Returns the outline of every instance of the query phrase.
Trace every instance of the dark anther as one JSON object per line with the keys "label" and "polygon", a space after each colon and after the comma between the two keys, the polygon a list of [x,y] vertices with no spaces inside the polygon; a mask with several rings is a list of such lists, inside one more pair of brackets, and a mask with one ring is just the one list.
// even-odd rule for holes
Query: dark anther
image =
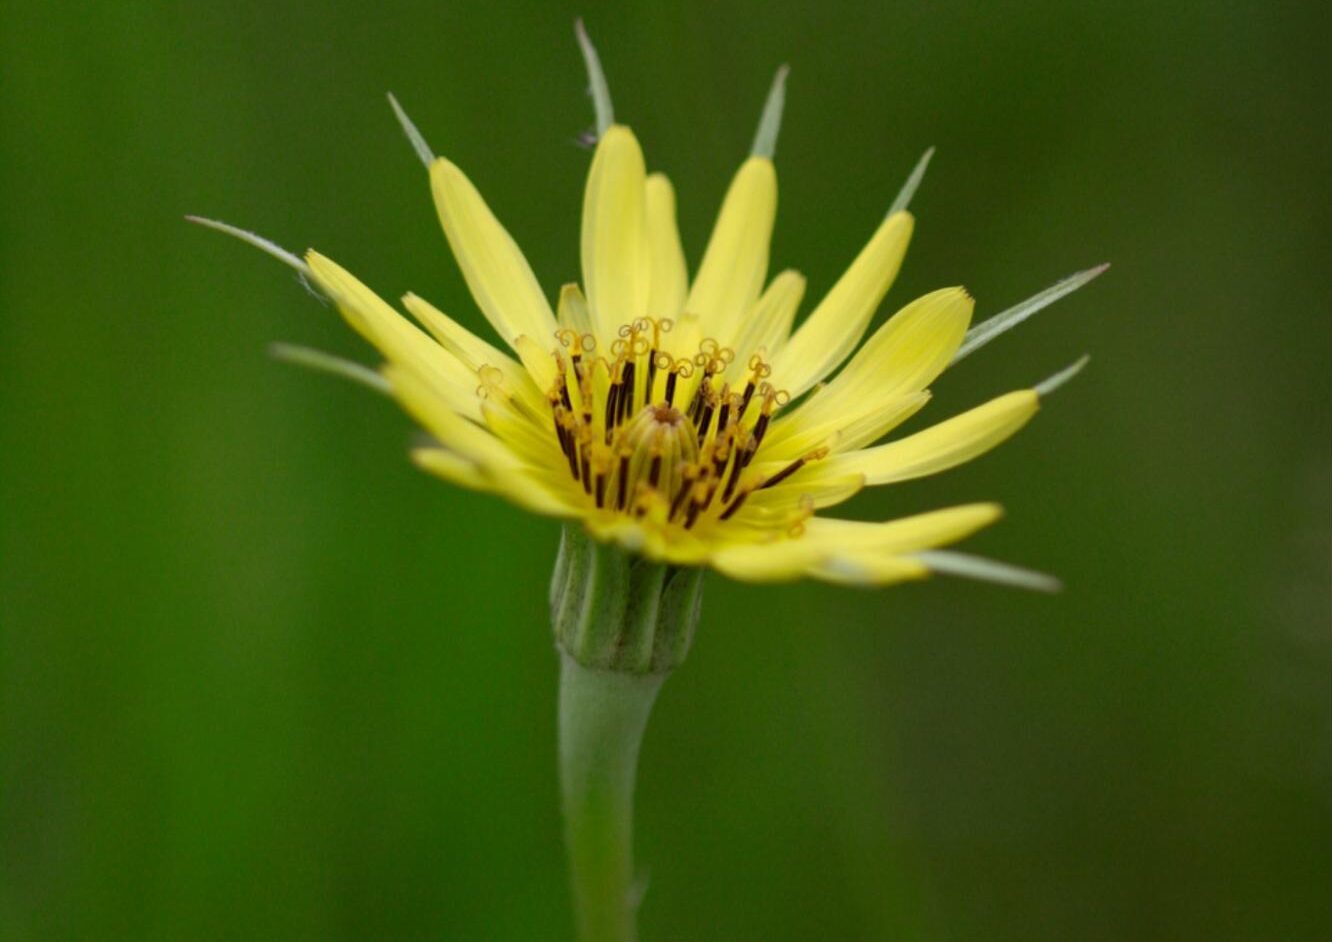
{"label": "dark anther", "polygon": [[766,488],[774,486],[792,475],[805,465],[806,461],[806,457],[801,457],[790,464],[774,475],[763,482],[759,488]]}

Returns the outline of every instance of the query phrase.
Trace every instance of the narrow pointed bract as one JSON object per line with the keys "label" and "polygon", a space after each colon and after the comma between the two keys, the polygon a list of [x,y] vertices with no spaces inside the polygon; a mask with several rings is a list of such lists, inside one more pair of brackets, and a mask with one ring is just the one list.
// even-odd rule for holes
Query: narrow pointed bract
{"label": "narrow pointed bract", "polygon": [[380,373],[361,364],[309,347],[278,342],[270,345],[269,352],[276,360],[347,379],[387,396],[391,392],[389,384]]}
{"label": "narrow pointed bract", "polygon": [[954,356],[952,362],[956,363],[1061,298],[1082,287],[1109,269],[1108,263],[1072,275],[1031,297],[973,327]]}
{"label": "narrow pointed bract", "polygon": [[308,274],[308,268],[302,259],[273,242],[254,233],[226,223],[194,215],[187,215],[185,220],[232,236],[257,248],[303,274]]}
{"label": "narrow pointed bract", "polygon": [[575,23],[575,32],[579,47],[583,57],[589,84],[589,93],[593,100],[596,120],[596,130],[598,138],[604,134],[614,122],[614,112],[608,84],[597,52],[587,32],[583,20],[579,19]]}
{"label": "narrow pointed bract", "polygon": [[387,97],[391,107],[404,132],[421,162],[428,168],[434,160],[435,156],[424,137],[406,113],[392,93],[388,93]]}
{"label": "narrow pointed bract", "polygon": [[460,168],[432,150],[392,94],[389,102],[417,156],[426,165],[443,232],[477,306],[498,335],[494,345],[415,294],[403,300],[419,327],[336,263],[312,250],[302,258],[247,230],[191,216],[192,220],[242,239],[300,272],[384,358],[377,371],[307,348],[278,345],[273,355],[387,392],[430,433],[429,444],[412,451],[417,465],[449,482],[497,495],[532,512],[563,519],[593,539],[674,567],[711,566],[733,577],[762,583],[806,577],[842,584],[882,585],[941,572],[1043,590],[1056,586],[1051,578],[988,560],[939,550],[999,518],[997,504],[970,504],[883,523],[832,519],[823,513],[863,489],[935,474],[978,457],[1024,428],[1045,398],[1081,370],[1086,358],[1031,388],[1010,392],[908,436],[893,430],[929,403],[932,385],[946,368],[1105,270],[1082,271],[976,327],[971,325],[974,302],[962,287],[939,289],[905,305],[874,331],[872,322],[902,262],[915,225],[909,208],[934,151],[925,151],[868,241],[797,327],[806,280],[790,268],[770,276],[770,246],[777,206],[775,156],[785,98],[786,66],[775,74],[750,151],[730,184],[699,266],[691,281],[676,222],[675,193],[665,175],[652,170],[633,131],[616,121],[599,57],[580,21],[576,27],[596,115],[597,143],[583,199],[582,278],[553,293],[539,284],[522,251]]}
{"label": "narrow pointed bract", "polygon": [[1046,379],[1033,387],[1034,391],[1042,398],[1047,397],[1067,383],[1080,373],[1090,360],[1090,355],[1084,355],[1069,366]]}
{"label": "narrow pointed bract", "polygon": [[935,572],[1049,593],[1060,591],[1063,586],[1059,580],[1049,575],[978,556],[951,551],[934,550],[917,553],[914,557]]}
{"label": "narrow pointed bract", "polygon": [[890,207],[886,215],[890,217],[896,213],[906,210],[923,180],[926,172],[936,149],[931,147],[926,150],[912,170]]}
{"label": "narrow pointed bract", "polygon": [[785,84],[790,66],[784,65],[777,70],[765,104],[751,150],[751,155],[770,159],[774,159],[785,103]]}

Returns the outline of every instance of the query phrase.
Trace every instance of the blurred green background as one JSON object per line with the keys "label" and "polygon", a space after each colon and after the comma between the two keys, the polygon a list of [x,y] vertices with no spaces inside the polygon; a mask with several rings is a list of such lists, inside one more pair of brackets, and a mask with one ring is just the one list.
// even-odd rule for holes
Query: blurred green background
{"label": "blurred green background", "polygon": [[976,499],[1002,500],[1009,517],[968,548],[1061,574],[1068,590],[1050,598],[944,579],[875,593],[802,585],[758,589],[710,577],[701,633],[690,659],[665,688],[644,750],[637,851],[652,880],[641,918],[645,940],[1325,939],[1329,929],[1330,196],[1329,5],[1310,2],[731,4],[341,2],[16,2],[0,12],[0,744],[0,939],[570,939],[554,772],[555,666],[543,607],[557,526],[425,477],[405,461],[410,421],[364,391],[271,362],[264,346],[280,338],[370,359],[355,337],[271,259],[181,220],[190,211],[248,226],[295,250],[317,245],[391,298],[411,288],[481,329],[435,221],[424,176],[382,97],[393,89],[434,146],[471,173],[551,291],[577,274],[577,216],[588,155],[571,142],[592,120],[570,25],[581,12],[601,50],[620,116],[638,130],[652,166],[674,176],[690,262],[696,262],[724,187],[747,148],[773,68],[791,62],[774,265],[800,267],[817,297],[858,249],[924,147],[940,149],[918,198],[918,235],[888,307],[941,285],[966,283],[985,317],[1074,270],[1110,259],[1112,272],[947,375],[926,418],[942,417],[1092,353],[1093,365],[1016,440],[972,467],[857,498],[850,511],[881,517]]}

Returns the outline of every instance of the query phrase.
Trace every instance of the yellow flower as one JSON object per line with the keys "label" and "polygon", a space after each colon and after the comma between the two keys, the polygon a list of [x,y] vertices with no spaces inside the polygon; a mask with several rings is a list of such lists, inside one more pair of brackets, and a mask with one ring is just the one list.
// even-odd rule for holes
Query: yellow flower
{"label": "yellow flower", "polygon": [[773,154],[782,105],[784,69],[775,81],[753,151],[731,182],[698,270],[690,280],[676,225],[675,195],[666,175],[648,171],[638,140],[628,127],[611,122],[609,100],[594,57],[590,63],[601,128],[585,190],[581,234],[582,282],[563,285],[554,309],[519,248],[459,166],[437,156],[393,102],[428,171],[443,231],[477,305],[503,344],[493,346],[414,293],[401,299],[414,324],[338,264],[314,250],[300,259],[253,235],[213,222],[295,266],[385,359],[377,375],[314,352],[288,351],[291,358],[365,379],[394,397],[433,438],[411,453],[418,466],[454,484],[495,494],[536,513],[579,523],[595,538],[670,565],[712,567],[734,578],[764,582],[808,576],[839,583],[883,585],[943,570],[1048,589],[1049,577],[936,549],[970,535],[1001,515],[995,503],[968,504],[883,523],[830,518],[822,513],[862,490],[945,471],[990,450],[1029,422],[1045,394],[1080,365],[1035,388],[1014,391],[917,433],[876,444],[929,402],[929,387],[951,363],[1103,270],[1084,271],[970,331],[974,299],[961,287],[944,288],[909,302],[859,345],[902,262],[915,221],[906,208],[929,154],[848,269],[799,326],[794,327],[806,280],[789,268],[769,279],[769,247],[778,199]]}

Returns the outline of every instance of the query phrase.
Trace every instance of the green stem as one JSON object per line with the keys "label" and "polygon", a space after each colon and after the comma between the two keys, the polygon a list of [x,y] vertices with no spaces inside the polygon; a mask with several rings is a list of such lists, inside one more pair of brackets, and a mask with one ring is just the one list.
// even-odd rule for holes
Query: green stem
{"label": "green stem", "polygon": [[562,661],[559,704],[559,755],[566,837],[577,922],[582,942],[632,942],[636,938],[635,915],[641,893],[635,891],[632,858],[632,807],[638,752],[651,709],[664,678],[686,657],[699,619],[703,570],[653,562],[592,539],[576,525],[565,525],[551,587],[552,628]]}
{"label": "green stem", "polygon": [[638,753],[648,717],[665,674],[635,674],[584,666],[563,652],[559,701],[559,753],[566,840],[579,937],[584,942],[633,942],[637,937],[635,921],[637,904],[632,861],[632,808]]}

